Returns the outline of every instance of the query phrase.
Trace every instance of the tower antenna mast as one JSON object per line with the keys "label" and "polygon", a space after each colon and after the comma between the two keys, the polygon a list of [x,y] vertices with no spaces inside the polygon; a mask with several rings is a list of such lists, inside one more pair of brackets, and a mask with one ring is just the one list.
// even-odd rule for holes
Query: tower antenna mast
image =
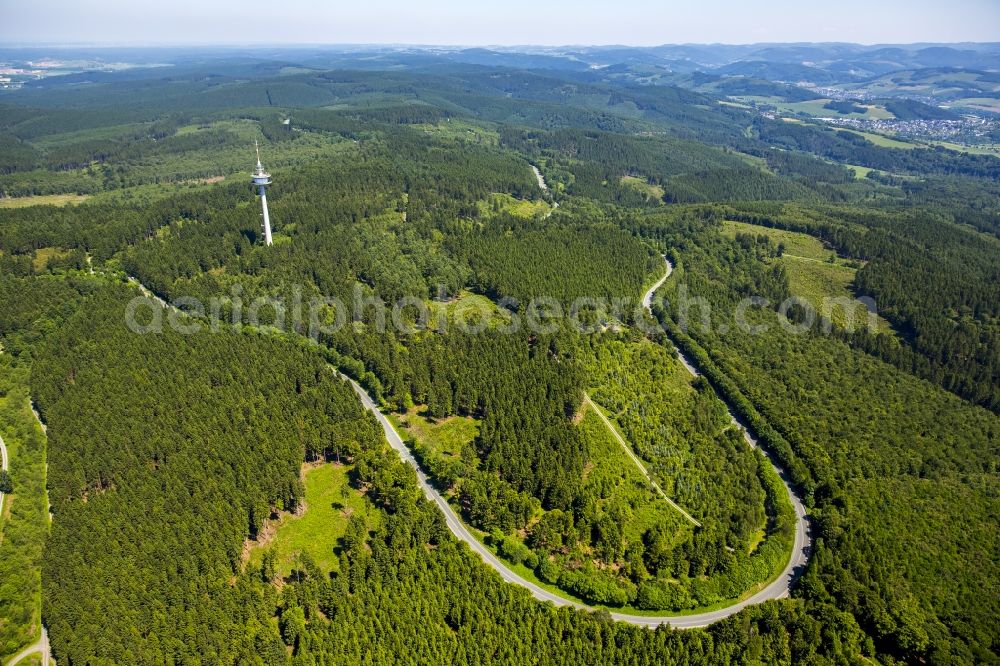
{"label": "tower antenna mast", "polygon": [[272,235],[266,196],[266,188],[272,183],[270,174],[265,172],[260,160],[258,140],[255,140],[255,148],[257,159],[256,168],[252,176],[252,182],[258,189],[258,194],[261,200],[262,210],[262,227],[266,246],[272,246]]}

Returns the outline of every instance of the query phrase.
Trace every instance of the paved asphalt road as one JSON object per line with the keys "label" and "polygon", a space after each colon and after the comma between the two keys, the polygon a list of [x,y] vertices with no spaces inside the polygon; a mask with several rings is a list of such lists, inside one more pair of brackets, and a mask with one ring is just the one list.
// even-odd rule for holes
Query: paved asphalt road
{"label": "paved asphalt road", "polygon": [[[642,616],[611,612],[612,619],[640,626],[653,627],[665,624],[675,628],[693,628],[707,626],[736,613],[748,606],[788,596],[792,585],[806,565],[811,546],[805,510],[783,470],[775,463],[775,467],[785,484],[796,513],[796,533],[793,551],[789,562],[782,574],[770,584],[749,598],[722,609],[688,615]],[[537,599],[550,602],[558,606],[571,606],[585,610],[595,610],[590,606],[569,600],[551,592],[513,572],[472,534],[448,503],[434,488],[391,423],[361,386],[346,376],[365,407],[374,414],[382,426],[388,441],[404,461],[414,468],[420,485],[428,499],[437,505],[444,515],[449,528],[456,537],[463,541],[506,581],[524,587]],[[643,305],[649,310],[654,292],[666,281],[672,271],[672,265],[666,260],[666,274],[644,294]],[[692,375],[698,375],[697,369],[678,351],[681,361]],[[744,429],[745,438],[751,446],[756,447],[757,441]],[[736,425],[740,424],[730,409],[730,415]],[[139,282],[139,286],[145,294],[151,293]],[[171,307],[158,298],[163,307]]]}
{"label": "paved asphalt road", "polygon": [[[768,456],[786,486],[796,514],[796,532],[792,555],[784,571],[770,584],[755,594],[730,606],[717,610],[687,615],[657,616],[642,616],[611,612],[613,619],[641,626],[654,627],[665,624],[675,628],[687,628],[704,627],[734,614],[748,606],[788,596],[792,585],[804,568],[811,548],[811,541],[805,508],[783,470]],[[445,516],[448,527],[457,538],[463,541],[506,581],[527,588],[535,598],[561,606],[569,606],[592,611],[590,606],[568,600],[545,589],[513,572],[472,534],[445,499],[435,490],[392,424],[361,386],[347,377],[365,407],[376,416],[382,426],[388,441],[403,459],[415,469],[419,483],[428,499],[436,504]],[[672,266],[668,260],[666,274],[644,294],[643,304],[649,310],[654,292],[666,281],[672,271]],[[692,375],[698,376],[698,370],[678,351],[680,360]],[[755,449],[758,442],[744,429],[745,440]],[[730,409],[730,415],[735,425],[742,426]]]}

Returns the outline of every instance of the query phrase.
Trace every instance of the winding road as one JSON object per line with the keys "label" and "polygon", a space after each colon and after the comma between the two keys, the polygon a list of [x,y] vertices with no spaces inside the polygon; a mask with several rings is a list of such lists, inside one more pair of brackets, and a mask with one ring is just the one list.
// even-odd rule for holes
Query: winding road
{"label": "winding road", "polygon": [[[768,455],[787,490],[796,515],[796,531],[792,553],[788,564],[778,577],[758,592],[725,608],[687,615],[645,616],[611,612],[612,619],[640,626],[655,627],[665,624],[678,629],[704,627],[735,614],[747,607],[770,600],[787,597],[793,584],[805,567],[811,548],[811,541],[805,508],[782,468]],[[420,485],[428,499],[437,505],[444,515],[448,526],[455,537],[463,541],[506,581],[525,588],[537,599],[550,602],[558,606],[570,606],[584,610],[596,610],[592,607],[567,599],[548,590],[514,572],[475,537],[444,497],[437,492],[390,421],[358,383],[348,377],[340,375],[348,380],[364,405],[379,420],[389,443],[402,459],[414,468]],[[664,276],[647,291],[643,298],[643,306],[650,312],[654,292],[667,280],[672,272],[672,264],[665,258],[667,269]],[[751,447],[757,448],[757,441],[741,424],[730,408],[732,422],[743,430],[745,439]],[[699,376],[698,369],[677,349],[679,360],[692,375]]]}
{"label": "winding road", "polygon": [[[767,600],[787,597],[790,593],[791,587],[804,570],[812,550],[811,528],[804,505],[789,476],[770,451],[764,448],[759,448],[768,459],[785,486],[795,514],[795,535],[791,556],[786,566],[779,576],[767,586],[752,596],[719,612],[731,611],[728,615],[750,605],[760,603]],[[673,264],[664,256],[666,267],[665,274],[645,294],[642,302],[646,310],[652,315],[652,301],[656,290],[663,285],[673,272]],[[746,424],[738,418],[731,406],[727,402],[726,406],[731,422],[742,430],[745,441],[754,449],[758,448],[758,441],[751,433]],[[696,366],[675,346],[678,359],[691,375],[697,377],[701,375]]]}
{"label": "winding road", "polygon": [[[762,589],[750,596],[722,609],[684,615],[648,616],[614,612],[609,613],[614,620],[651,628],[664,625],[680,629],[705,627],[735,614],[747,607],[770,600],[787,597],[793,584],[805,567],[811,548],[811,541],[805,508],[784,471],[766,451],[762,449],[780,476],[789,494],[796,516],[796,531],[792,553],[788,564],[778,577]],[[454,536],[464,542],[506,581],[525,588],[538,600],[550,602],[557,606],[569,606],[592,612],[595,608],[566,598],[550,591],[514,572],[475,537],[448,502],[433,486],[393,425],[377,404],[356,381],[338,372],[340,376],[349,381],[365,408],[375,416],[383,428],[387,441],[403,460],[415,470],[418,482],[426,497],[438,507],[445,517],[447,526]],[[642,303],[650,313],[654,293],[671,275],[673,266],[665,256],[666,268],[665,275],[645,293]],[[743,426],[729,407],[730,417],[735,425],[743,429],[745,440],[756,449],[757,441]],[[698,369],[677,349],[679,360],[692,375],[699,376]],[[173,307],[154,295],[133,277],[143,293],[154,298],[166,308]]]}

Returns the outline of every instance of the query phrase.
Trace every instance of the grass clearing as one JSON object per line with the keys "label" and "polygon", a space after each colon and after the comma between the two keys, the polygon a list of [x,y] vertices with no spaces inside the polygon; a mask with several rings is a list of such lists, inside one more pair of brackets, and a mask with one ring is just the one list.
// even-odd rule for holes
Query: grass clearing
{"label": "grass clearing", "polygon": [[4,197],[0,198],[0,208],[21,208],[33,206],[44,205],[62,206],[79,204],[90,198],[90,195],[68,194],[53,194],[49,195],[40,195],[21,197]]}
{"label": "grass clearing", "polygon": [[485,215],[505,213],[521,219],[533,219],[545,217],[550,214],[553,209],[549,203],[539,200],[526,200],[518,199],[508,194],[497,193],[491,195],[489,199],[478,203],[479,211]]}
{"label": "grass clearing", "polygon": [[[622,450],[610,431],[594,410],[585,403],[579,418],[578,426],[586,446],[589,460],[583,474],[584,493],[594,502],[599,516],[616,516],[622,527],[622,537],[626,543],[640,542],[644,534],[653,526],[661,526],[673,543],[678,544],[686,538],[694,527],[674,508],[655,493],[647,479]],[[601,557],[593,544],[585,540],[571,546],[565,556],[570,568],[582,566]],[[502,558],[511,569],[529,580],[538,581],[536,573],[522,564],[506,560],[493,543],[490,548]],[[555,586],[546,585],[547,589],[557,591],[561,596],[577,599],[572,594]],[[524,543],[523,535],[515,533],[513,537]],[[534,518],[539,519],[548,512],[541,510]]]}
{"label": "grass clearing", "polygon": [[650,183],[644,178],[630,175],[621,176],[620,184],[630,189],[632,189],[646,196],[647,201],[662,201],[665,192],[661,186]]}
{"label": "grass clearing", "polygon": [[1000,144],[986,145],[980,145],[974,146],[944,141],[931,141],[930,145],[940,146],[952,150],[968,154],[985,155],[990,155],[996,157],[1000,157]]}
{"label": "grass clearing", "polygon": [[703,526],[681,507],[668,497],[652,477],[645,465],[638,457],[614,424],[607,418],[602,409],[585,394],[585,402],[586,416],[596,415],[601,421],[621,448],[627,459],[633,463],[636,468],[658,496],[688,521],[698,527]]}
{"label": "grass clearing", "polygon": [[334,463],[304,464],[303,472],[305,491],[305,510],[299,514],[284,514],[264,531],[269,533],[266,539],[252,545],[249,561],[253,566],[260,566],[265,551],[274,551],[277,574],[287,577],[295,567],[299,554],[306,554],[325,572],[338,571],[338,559],[334,551],[339,539],[346,531],[349,522],[353,516],[361,516],[372,530],[381,518],[379,512],[361,493],[350,486],[348,478],[351,467]]}
{"label": "grass clearing", "polygon": [[863,166],[846,164],[844,166],[851,170],[853,172],[855,179],[859,180],[864,179],[873,171],[879,172],[877,170]]}
{"label": "grass clearing", "polygon": [[766,536],[766,532],[763,528],[755,532],[751,541],[748,549],[748,553],[753,553],[760,544],[765,540]]}
{"label": "grass clearing", "polygon": [[748,164],[757,168],[767,173],[773,173],[773,171],[768,164],[765,158],[736,151],[733,154],[744,161]]}
{"label": "grass clearing", "polygon": [[[596,412],[585,405],[580,415],[578,426],[587,449],[589,461],[583,473],[584,486],[597,505],[598,513],[626,516],[623,525],[623,537],[628,541],[638,541],[649,528],[655,525],[664,526],[678,544],[694,528],[672,506],[655,494],[646,478],[627,456]],[[423,408],[414,408],[403,414],[397,414],[392,417],[404,436],[413,437],[421,447],[433,452],[434,456],[441,458],[457,458],[466,444],[471,443],[477,434],[478,424],[473,418],[453,416],[439,421],[431,421],[422,416]],[[591,546],[582,543],[575,545],[569,557],[579,564],[596,558]],[[532,580],[536,580],[534,573],[526,567],[509,562],[509,566]],[[523,541],[523,534],[513,534],[517,538]],[[540,518],[545,512],[540,510],[535,519]],[[484,533],[473,529],[482,539]]]}
{"label": "grass clearing", "polygon": [[463,447],[473,442],[478,434],[479,421],[470,417],[452,416],[436,421],[423,416],[425,407],[414,407],[406,413],[395,415],[394,420],[396,425],[422,444],[432,449],[436,454],[455,458],[459,458]]}
{"label": "grass clearing", "polygon": [[473,123],[453,118],[449,118],[433,124],[428,123],[414,124],[414,128],[422,129],[425,133],[462,142],[469,142],[482,145],[493,146],[498,146],[500,142],[500,135],[498,131]]}
{"label": "grass clearing", "polygon": [[[775,243],[783,243],[786,250],[780,259],[788,274],[790,288],[793,295],[808,300],[820,315],[828,315],[837,326],[846,326],[850,315],[841,307],[833,307],[831,299],[854,299],[853,284],[857,269],[853,263],[837,256],[835,252],[824,246],[820,240],[807,234],[725,220],[723,224],[723,234],[733,238],[739,233],[764,234]],[[881,317],[877,318],[877,328],[878,332],[891,332],[891,325]],[[854,316],[856,325],[863,325],[866,320],[859,309]],[[832,304],[825,308],[824,303]]]}
{"label": "grass clearing", "polygon": [[799,102],[788,102],[779,97],[769,96],[732,96],[732,100],[759,105],[773,106],[781,112],[818,118],[866,119],[871,120],[896,118],[893,114],[882,106],[870,104],[857,104],[865,110],[861,113],[855,112],[842,114],[833,109],[825,108],[825,105],[832,101],[829,97]]}
{"label": "grass clearing", "polygon": [[785,252],[807,258],[826,261],[831,257],[836,258],[836,254],[830,249],[826,248],[820,240],[807,234],[728,220],[723,223],[723,234],[733,239],[739,233],[757,235],[765,235],[776,244],[780,243],[784,245]]}
{"label": "grass clearing", "polygon": [[832,100],[826,99],[820,99],[812,101],[774,104],[780,109],[791,113],[802,114],[818,118],[844,118],[867,119],[891,119],[895,116],[883,108],[873,105],[862,105],[865,109],[865,113],[855,113],[842,114],[824,106]]}
{"label": "grass clearing", "polygon": [[615,505],[626,510],[630,518],[624,526],[624,535],[627,541],[640,540],[645,532],[655,525],[667,526],[673,532],[675,542],[679,542],[692,527],[676,509],[657,495],[644,475],[631,461],[598,415],[585,403],[582,418],[579,425],[586,445],[590,462],[584,481],[586,487],[594,489],[599,507],[606,510]]}
{"label": "grass clearing", "polygon": [[59,248],[50,247],[36,249],[32,262],[33,267],[36,272],[42,272],[51,259],[56,259],[63,258],[69,255],[70,251]]}
{"label": "grass clearing", "polygon": [[883,106],[868,104],[861,104],[860,106],[867,109],[865,117],[869,119],[893,119],[897,117],[894,114],[888,110]]}
{"label": "grass clearing", "polygon": [[[854,299],[850,289],[857,270],[840,264],[811,261],[793,256],[784,256],[781,260],[787,270],[790,288],[793,295],[808,300],[820,314],[824,314],[824,304],[831,298],[843,298]],[[842,308],[833,308],[830,315],[835,324],[842,326],[848,322]]]}
{"label": "grass clearing", "polygon": [[484,325],[489,329],[494,329],[500,326],[509,324],[511,320],[511,315],[487,297],[467,291],[462,291],[453,299],[446,301],[430,300],[428,304],[430,319],[429,325],[436,330],[447,329],[453,327],[466,328],[472,331]]}

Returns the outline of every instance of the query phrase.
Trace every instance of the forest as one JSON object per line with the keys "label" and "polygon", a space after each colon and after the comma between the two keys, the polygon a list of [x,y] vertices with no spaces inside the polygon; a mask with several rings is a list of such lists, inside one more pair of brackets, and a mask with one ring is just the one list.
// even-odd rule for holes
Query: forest
{"label": "forest", "polygon": [[[995,496],[988,489],[996,465],[989,452],[996,446],[1000,423],[997,416],[866,354],[854,353],[840,336],[781,334],[774,311],[764,308],[754,313],[753,326],[773,323],[761,340],[732,325],[725,334],[692,325],[687,334],[670,327],[683,346],[701,361],[714,385],[734,402],[746,403],[749,417],[767,424],[758,431],[775,441],[774,448],[813,496],[813,512],[821,538],[817,540],[816,561],[803,580],[804,594],[840,601],[878,641],[892,640],[910,655],[925,653],[931,661],[987,661],[993,639],[980,632],[997,618],[994,602],[982,596],[968,577],[993,576],[997,570],[972,563],[994,539]],[[696,232],[683,251],[677,282],[669,283],[665,301],[681,281],[719,306],[740,297],[739,281],[734,285],[734,271],[745,272],[750,281],[769,272],[765,260],[711,231],[715,223],[697,212],[687,214],[687,224]],[[932,533],[918,516],[932,506],[942,521]],[[664,219],[658,223],[667,243],[675,225]],[[962,514],[961,530],[944,528],[949,517]],[[659,312],[665,319],[677,314],[669,305]],[[946,590],[937,580],[963,581]],[[912,576],[913,568],[926,568],[927,576]],[[889,495],[877,489],[887,485],[894,490]],[[714,307],[713,312],[732,312],[726,307]],[[938,554],[926,560],[927,547]],[[837,381],[819,381],[831,374]]]}
{"label": "forest", "polygon": [[[0,432],[19,447],[10,476],[16,513],[2,523],[0,570],[22,569],[0,583],[0,657],[14,654],[44,621],[56,659],[70,663],[665,663],[722,664],[998,663],[997,493],[1000,378],[996,198],[1000,159],[943,149],[899,150],[818,125],[781,122],[670,85],[638,85],[595,74],[473,66],[285,72],[280,64],[181,67],[169,80],[140,72],[22,90],[0,103]],[[886,329],[852,331],[799,309],[777,312],[792,291],[783,248],[763,234],[723,234],[726,221],[807,234],[852,270],[849,294],[873,299]],[[794,527],[784,488],[765,456],[748,447],[725,413],[728,404],[786,471],[808,506],[815,546],[788,599],[765,602],[699,630],[647,629],[613,621],[607,611],[680,612],[724,606],[773,580],[788,559]],[[341,509],[328,568],[298,553],[288,575],[277,574],[271,554],[249,559],[247,549],[267,549],[276,520],[307,512],[304,465],[345,464],[356,517]],[[421,467],[482,541],[519,573],[601,610],[558,609],[509,584],[458,541],[336,369],[357,380],[399,425]],[[122,316],[137,292],[131,277],[165,300],[219,301],[222,327],[137,335]],[[268,194],[276,244],[262,245],[258,205],[248,181],[255,138],[275,182]],[[489,304],[490,323],[477,332],[421,320],[417,306],[447,313],[469,299]],[[598,304],[543,328],[528,326],[536,299],[568,314],[581,301]],[[684,292],[711,306],[712,327],[681,326]],[[278,298],[301,316],[252,320],[245,303]],[[654,299],[655,322],[637,309],[643,292],[663,273],[663,254],[676,268]],[[765,333],[747,333],[732,314],[751,295],[768,301],[746,312]],[[44,436],[24,409],[30,396],[49,429]],[[451,424],[468,426],[461,440],[434,439]],[[52,206],[44,195],[81,194],[80,203]],[[674,347],[694,361],[703,376],[689,376]],[[344,321],[310,337],[310,321],[331,322]],[[848,164],[882,171],[856,179]],[[51,525],[44,522],[43,490],[51,506]]]}

